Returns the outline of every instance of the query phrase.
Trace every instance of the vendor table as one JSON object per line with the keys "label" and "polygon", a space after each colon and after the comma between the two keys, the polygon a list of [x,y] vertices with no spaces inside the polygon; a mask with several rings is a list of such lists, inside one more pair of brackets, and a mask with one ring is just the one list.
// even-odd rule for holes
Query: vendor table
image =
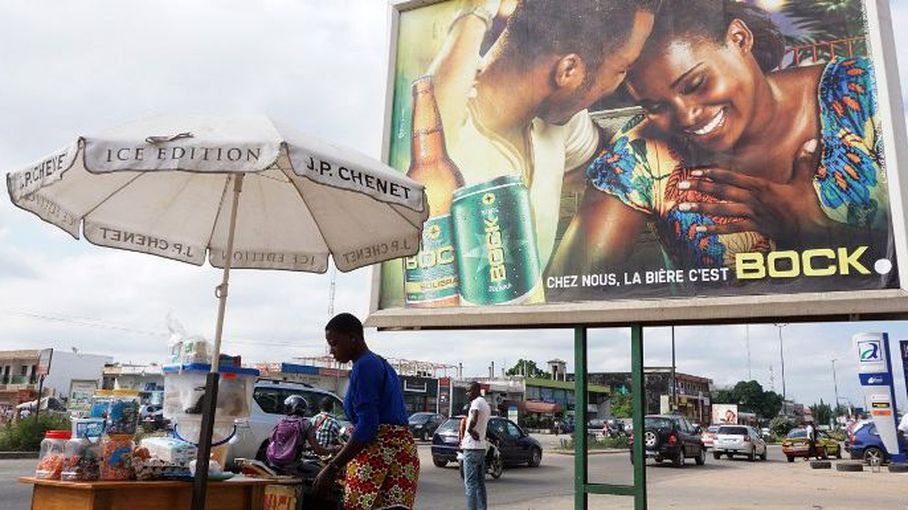
{"label": "vendor table", "polygon": [[[190,508],[192,497],[192,483],[175,481],[151,481],[147,482],[129,481],[70,482],[22,477],[19,482],[34,485],[31,510],[181,510]],[[263,510],[265,486],[274,482],[248,478],[239,478],[221,482],[209,482],[205,508],[215,510]]]}

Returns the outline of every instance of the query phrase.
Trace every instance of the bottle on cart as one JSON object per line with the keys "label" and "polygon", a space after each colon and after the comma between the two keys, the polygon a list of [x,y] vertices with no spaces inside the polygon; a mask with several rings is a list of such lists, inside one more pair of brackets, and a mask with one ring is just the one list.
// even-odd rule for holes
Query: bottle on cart
{"label": "bottle on cart", "polygon": [[451,209],[454,191],[464,185],[464,179],[460,171],[448,155],[442,123],[435,97],[434,87],[431,75],[416,79],[412,86],[413,111],[412,116],[411,163],[406,176],[425,185],[430,212],[430,217],[424,225],[420,252],[405,259],[404,291],[408,307],[438,307],[457,306],[460,301],[457,262],[455,254]]}

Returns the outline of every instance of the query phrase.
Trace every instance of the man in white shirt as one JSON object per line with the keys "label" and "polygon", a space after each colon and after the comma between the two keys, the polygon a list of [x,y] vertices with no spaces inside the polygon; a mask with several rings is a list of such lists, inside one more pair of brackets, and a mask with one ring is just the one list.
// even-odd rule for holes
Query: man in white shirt
{"label": "man in white shirt", "polygon": [[902,415],[902,417],[898,426],[898,432],[904,436],[908,440],[908,411]]}
{"label": "man in white shirt", "polygon": [[463,467],[467,510],[487,510],[487,497],[485,483],[485,457],[488,444],[486,438],[486,431],[491,414],[491,410],[488,404],[481,394],[480,384],[474,381],[470,384],[467,394],[470,404],[467,420],[466,432],[460,444],[463,454]]}

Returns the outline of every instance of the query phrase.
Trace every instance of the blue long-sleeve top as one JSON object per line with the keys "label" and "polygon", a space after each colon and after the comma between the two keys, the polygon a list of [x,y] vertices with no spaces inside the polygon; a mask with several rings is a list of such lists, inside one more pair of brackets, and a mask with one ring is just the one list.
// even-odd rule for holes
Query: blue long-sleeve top
{"label": "blue long-sleeve top", "polygon": [[383,359],[370,351],[367,351],[354,361],[349,384],[344,401],[344,409],[347,416],[354,425],[353,439],[363,443],[369,443],[375,438],[380,424],[407,425],[408,420],[398,376],[392,367]]}

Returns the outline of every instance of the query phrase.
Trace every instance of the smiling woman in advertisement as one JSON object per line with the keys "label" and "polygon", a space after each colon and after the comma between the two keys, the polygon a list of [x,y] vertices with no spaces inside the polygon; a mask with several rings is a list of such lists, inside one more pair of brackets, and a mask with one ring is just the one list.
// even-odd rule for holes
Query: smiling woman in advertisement
{"label": "smiling woman in advertisement", "polygon": [[768,14],[753,5],[727,0],[666,0],[658,17],[649,42],[628,75],[627,90],[645,112],[629,121],[587,171],[590,186],[564,237],[549,273],[554,275],[619,266],[628,260],[647,221],[653,222],[665,254],[677,268],[733,268],[738,254],[864,246],[874,259],[890,257],[889,204],[873,73],[869,58],[832,56],[829,62],[779,69],[785,55],[784,38]]}

